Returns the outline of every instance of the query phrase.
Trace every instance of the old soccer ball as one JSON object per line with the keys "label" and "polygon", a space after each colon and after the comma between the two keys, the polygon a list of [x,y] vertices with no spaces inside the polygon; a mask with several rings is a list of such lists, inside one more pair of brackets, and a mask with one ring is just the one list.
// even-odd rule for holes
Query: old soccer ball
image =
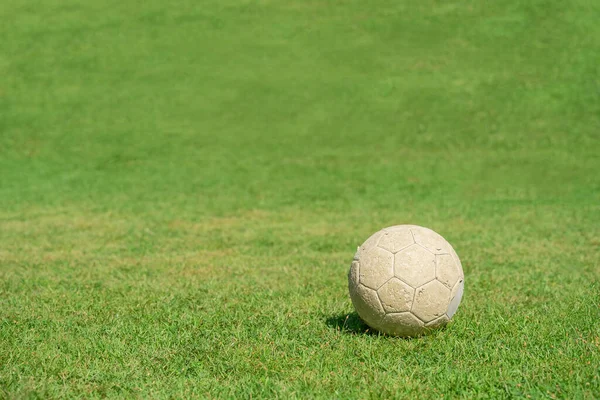
{"label": "old soccer ball", "polygon": [[384,333],[397,336],[418,336],[446,324],[456,312],[462,297],[464,285],[464,276],[460,260],[451,245],[441,236],[428,228],[412,225],[399,225],[386,228],[374,234],[359,247],[351,265],[348,278],[350,297],[359,316],[372,328]]}

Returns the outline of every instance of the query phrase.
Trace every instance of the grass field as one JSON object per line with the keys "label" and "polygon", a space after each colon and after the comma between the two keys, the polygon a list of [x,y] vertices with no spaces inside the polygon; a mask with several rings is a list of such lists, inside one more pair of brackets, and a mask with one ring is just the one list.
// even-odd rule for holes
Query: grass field
{"label": "grass field", "polygon": [[[216,0],[190,1],[11,0],[0,3],[0,398],[458,398],[600,399],[600,3],[590,0],[509,0],[504,2],[311,0]],[[408,340],[372,334],[359,320],[348,297],[346,275],[357,245],[382,227],[405,222],[433,228],[451,242],[463,261],[466,295],[451,325],[429,336]]]}

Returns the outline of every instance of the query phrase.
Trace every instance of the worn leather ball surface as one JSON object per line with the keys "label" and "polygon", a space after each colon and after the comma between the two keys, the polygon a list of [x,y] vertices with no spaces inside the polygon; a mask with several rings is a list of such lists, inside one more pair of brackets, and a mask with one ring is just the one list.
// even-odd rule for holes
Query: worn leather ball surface
{"label": "worn leather ball surface", "polygon": [[358,314],[371,328],[390,335],[399,336],[418,336],[446,324],[456,312],[462,297],[464,286],[464,276],[460,259],[450,244],[441,236],[430,229],[414,225],[399,225],[382,229],[371,236],[359,247],[351,265],[348,277],[350,297]]}

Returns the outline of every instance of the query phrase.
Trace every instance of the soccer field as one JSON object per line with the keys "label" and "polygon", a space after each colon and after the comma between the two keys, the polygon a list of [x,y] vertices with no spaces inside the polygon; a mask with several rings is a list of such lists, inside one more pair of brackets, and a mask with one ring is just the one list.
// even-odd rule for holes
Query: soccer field
{"label": "soccer field", "polygon": [[[0,4],[0,398],[422,398],[600,398],[600,3],[590,0],[509,0],[504,2],[311,0],[120,0],[9,0]],[[356,247],[377,230],[398,223],[431,227],[450,242],[463,262],[466,294],[449,326],[421,338],[399,339],[374,333],[357,318],[348,294],[347,275]]]}

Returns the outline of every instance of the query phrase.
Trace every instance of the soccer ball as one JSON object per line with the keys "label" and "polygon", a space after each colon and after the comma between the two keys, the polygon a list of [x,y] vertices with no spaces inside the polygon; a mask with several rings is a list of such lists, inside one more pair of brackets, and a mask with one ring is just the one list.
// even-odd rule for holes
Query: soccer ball
{"label": "soccer ball", "polygon": [[384,333],[396,336],[418,336],[446,324],[456,312],[462,297],[464,285],[464,276],[460,260],[451,245],[441,236],[428,228],[412,225],[399,225],[386,228],[374,234],[359,247],[351,265],[348,277],[350,297],[359,316],[372,328]]}

